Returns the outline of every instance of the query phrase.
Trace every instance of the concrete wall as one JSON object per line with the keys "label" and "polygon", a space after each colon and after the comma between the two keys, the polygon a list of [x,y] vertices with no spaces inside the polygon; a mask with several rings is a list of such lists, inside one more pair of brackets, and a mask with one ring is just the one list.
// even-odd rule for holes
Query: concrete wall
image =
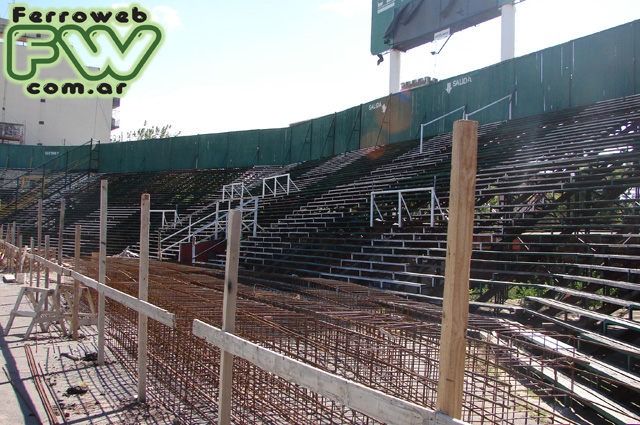
{"label": "concrete wall", "polygon": [[[50,97],[34,98],[26,96],[22,85],[15,84],[7,80],[4,72],[0,72],[0,86],[2,106],[0,113],[0,121],[25,125],[25,145],[63,146],[78,145],[85,143],[91,139],[107,142],[110,138],[113,99],[109,98],[103,98],[93,97],[81,98]],[[77,77],[69,64],[63,59],[57,66],[42,69],[37,80],[77,80]],[[24,60],[25,46],[17,46],[19,58]],[[4,53],[0,57],[0,65],[4,71]]]}

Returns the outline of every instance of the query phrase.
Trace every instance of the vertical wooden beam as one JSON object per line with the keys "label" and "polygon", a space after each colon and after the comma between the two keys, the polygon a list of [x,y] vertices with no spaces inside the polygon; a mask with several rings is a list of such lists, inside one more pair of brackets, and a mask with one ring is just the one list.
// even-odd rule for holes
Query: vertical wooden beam
{"label": "vertical wooden beam", "polygon": [[[105,285],[106,279],[106,269],[107,225],[108,184],[108,181],[104,178],[101,182],[100,220],[99,247],[99,282]],[[104,348],[105,344],[105,297],[103,293],[99,293],[98,300],[98,364],[103,365],[105,362]]]}
{"label": "vertical wooden beam", "polygon": [[[80,287],[80,283],[78,280],[74,280],[73,287],[73,295],[72,318],[71,324],[73,341],[78,339],[79,317]],[[81,243],[81,225],[77,224],[75,227],[74,259],[74,268],[76,272],[80,273],[80,269]]]}
{"label": "vertical wooden beam", "polygon": [[[45,235],[45,251],[44,258],[48,260],[49,260],[51,256],[50,247],[50,237],[49,235]],[[45,279],[45,288],[49,288],[49,285],[50,271],[48,267],[45,267],[44,277]]]}
{"label": "vertical wooden beam", "polygon": [[[63,234],[64,230],[65,208],[65,199],[63,198],[60,203],[59,231],[58,234],[58,265],[62,265],[63,257],[63,245],[64,239]],[[58,273],[57,280],[58,285],[60,285],[62,281],[62,275]]]}
{"label": "vertical wooden beam", "polygon": [[450,208],[448,228],[442,327],[440,353],[438,391],[436,409],[451,417],[460,419],[462,413],[463,391],[466,350],[466,335],[469,311],[469,283],[473,236],[473,225],[477,160],[477,122],[464,120],[454,122],[452,159],[450,187]]}
{"label": "vertical wooden beam", "polygon": [[23,245],[23,236],[21,233],[19,227],[18,230],[18,239],[16,244],[17,248],[16,257],[16,265],[17,273],[21,273],[23,272],[22,268],[23,260],[22,262],[23,256],[23,249],[22,251]]}
{"label": "vertical wooden beam", "polygon": [[[139,268],[139,287],[138,298],[144,301],[148,301],[149,252],[150,205],[150,194],[143,194],[141,201],[140,245]],[[147,316],[139,312],[138,315],[138,402],[146,402],[147,362],[148,362],[147,349],[148,320]]]}
{"label": "vertical wooden beam", "polygon": [[[230,333],[235,333],[235,320],[237,295],[239,254],[242,220],[242,215],[241,211],[235,210],[229,211],[227,230],[227,250],[226,257],[222,331]],[[220,376],[219,403],[219,425],[229,425],[231,420],[233,377],[233,355],[223,350],[221,355]]]}
{"label": "vertical wooden beam", "polygon": [[[34,260],[30,258],[29,265],[29,286],[33,286],[33,276]],[[30,254],[33,255],[34,253],[34,239],[32,236],[30,239]]]}
{"label": "vertical wooden beam", "polygon": [[[11,253],[10,260],[10,270],[8,270],[12,273],[15,273],[16,269],[15,268],[15,259],[16,253],[14,249],[10,248]],[[14,221],[12,226],[10,243],[15,246],[16,242],[16,222]]]}
{"label": "vertical wooden beam", "polygon": [[[38,206],[37,229],[37,253],[39,256],[43,256],[42,251],[42,199],[38,199]],[[36,286],[39,287],[40,285],[40,274],[41,266],[38,262],[36,267],[37,267],[36,278],[37,279]]]}

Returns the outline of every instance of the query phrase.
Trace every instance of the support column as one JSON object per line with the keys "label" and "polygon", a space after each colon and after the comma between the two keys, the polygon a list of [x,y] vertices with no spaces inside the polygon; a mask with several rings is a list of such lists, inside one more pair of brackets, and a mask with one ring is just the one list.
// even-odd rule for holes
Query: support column
{"label": "support column", "polygon": [[[65,199],[61,199],[60,208],[59,226],[58,241],[58,265],[62,266],[63,258],[63,246],[64,238],[63,234],[64,230],[65,208]],[[57,279],[57,283],[60,287],[62,280],[62,275],[58,272]]]}
{"label": "support column", "polygon": [[[80,283],[78,280],[74,280],[73,287],[73,301],[72,314],[71,327],[73,341],[78,339],[79,317],[80,288]],[[80,269],[81,243],[81,225],[77,224],[75,227],[74,261],[74,268],[76,272],[80,273]]]}
{"label": "support column", "polygon": [[[49,235],[45,235],[45,252],[43,258],[50,260],[51,258],[50,237]],[[50,269],[47,267],[45,267],[44,275],[45,283],[45,288],[49,288],[50,273]]]}
{"label": "support column", "polygon": [[[108,180],[102,180],[101,183],[100,221],[99,240],[99,283],[105,284],[106,280],[106,271],[107,217],[108,187]],[[105,343],[105,295],[100,291],[98,298],[98,365],[104,365],[105,361],[104,349]]]}
{"label": "support column", "polygon": [[[141,217],[140,240],[139,273],[139,285],[138,298],[143,301],[148,301],[149,252],[150,203],[150,194],[143,194],[141,200]],[[146,402],[147,364],[148,360],[147,347],[148,325],[148,317],[142,313],[138,313],[138,402]]]}
{"label": "support column", "polygon": [[466,347],[466,338],[469,310],[469,290],[470,264],[472,251],[477,159],[477,122],[464,120],[454,122],[451,177],[450,182],[450,210],[448,226],[445,280],[439,368],[439,377],[436,409],[449,416],[457,419],[461,418],[462,410]]}
{"label": "support column", "polygon": [[[38,199],[38,206],[37,229],[37,256],[45,257],[42,252],[42,199]],[[36,262],[36,280],[37,278],[36,286],[39,287],[40,285],[40,276],[41,264]]]}
{"label": "support column", "polygon": [[401,58],[402,52],[397,50],[392,49],[390,52],[390,70],[389,89],[389,93],[392,94],[396,93],[400,91],[401,77]]}
{"label": "support column", "polygon": [[513,3],[509,3],[502,6],[501,11],[502,15],[501,20],[501,61],[509,60],[515,57],[515,6]]}
{"label": "support column", "polygon": [[[223,306],[223,316],[222,331],[230,333],[235,333],[235,328],[236,301],[238,287],[238,272],[239,254],[242,220],[242,215],[241,211],[235,210],[230,210],[227,225],[227,248],[225,272],[225,280]],[[231,418],[233,376],[232,378],[233,362],[233,355],[223,350],[221,354],[220,375],[219,404],[219,425],[229,425]]]}

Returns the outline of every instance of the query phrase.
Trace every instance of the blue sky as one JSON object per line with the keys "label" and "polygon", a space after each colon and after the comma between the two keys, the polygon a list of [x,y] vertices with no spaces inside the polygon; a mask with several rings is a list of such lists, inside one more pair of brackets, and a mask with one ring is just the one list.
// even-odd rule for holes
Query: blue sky
{"label": "blue sky", "polygon": [[[165,42],[143,75],[131,87],[121,103],[120,114],[121,132],[140,128],[145,120],[152,125],[171,124],[174,131],[181,131],[183,135],[286,126],[292,123],[333,113],[387,95],[388,89],[389,59],[377,66],[377,58],[369,54],[371,11],[371,0],[225,1],[218,0],[200,1],[140,0],[139,4],[152,11],[165,28]],[[522,55],[640,18],[640,0],[527,0],[517,5],[516,24],[516,56]],[[440,55],[434,57],[430,52],[442,47],[433,43],[414,49],[403,55],[402,82],[426,76],[443,79],[499,62],[500,20],[496,19],[453,36]],[[115,3],[100,1],[62,1],[27,1],[30,6],[38,8],[62,7],[109,8]],[[7,17],[8,3],[4,2],[3,17]]]}

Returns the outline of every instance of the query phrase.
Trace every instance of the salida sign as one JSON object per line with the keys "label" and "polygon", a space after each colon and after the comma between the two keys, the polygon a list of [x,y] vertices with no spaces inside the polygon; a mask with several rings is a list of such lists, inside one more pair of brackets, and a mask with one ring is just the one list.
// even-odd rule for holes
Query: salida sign
{"label": "salida sign", "polygon": [[[109,97],[124,95],[131,82],[138,78],[160,46],[163,36],[161,27],[150,20],[150,13],[136,4],[120,10],[98,10],[78,9],[70,10],[52,9],[42,10],[29,8],[27,4],[13,4],[10,11],[9,25],[5,30],[4,55],[4,71],[7,78],[17,83],[23,84],[27,95],[40,97],[47,96],[102,96]],[[76,73],[78,79],[61,81],[39,79],[40,72],[43,68],[57,65],[63,58],[67,59]],[[18,58],[19,44],[24,44],[25,58]],[[99,67],[91,67],[87,63],[100,63]]]}

